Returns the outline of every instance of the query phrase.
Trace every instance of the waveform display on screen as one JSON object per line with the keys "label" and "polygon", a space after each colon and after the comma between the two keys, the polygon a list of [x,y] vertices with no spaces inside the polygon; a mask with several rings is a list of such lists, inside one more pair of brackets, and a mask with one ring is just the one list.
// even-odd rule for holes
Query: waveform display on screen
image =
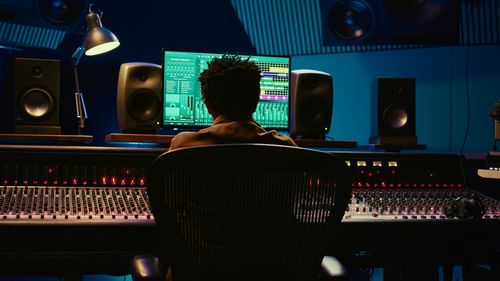
{"label": "waveform display on screen", "polygon": [[[224,54],[210,53],[172,51],[164,50],[163,55],[163,90],[164,100],[163,125],[173,127],[204,127],[212,125],[212,119],[206,108],[202,98],[200,82],[196,78],[208,67],[207,63],[215,57],[219,57]],[[262,74],[260,85],[260,99],[253,117],[263,127],[268,128],[288,130],[289,122],[289,91],[290,57],[252,55],[240,55],[244,59],[248,57],[257,64]]]}

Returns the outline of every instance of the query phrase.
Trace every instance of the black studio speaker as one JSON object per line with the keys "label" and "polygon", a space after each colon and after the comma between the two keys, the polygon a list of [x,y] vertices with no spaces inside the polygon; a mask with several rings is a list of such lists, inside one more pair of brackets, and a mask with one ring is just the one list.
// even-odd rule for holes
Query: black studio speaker
{"label": "black studio speaker", "polygon": [[14,67],[15,71],[14,98],[15,102],[14,113],[14,133],[37,134],[60,134],[61,130],[59,121],[60,69],[60,60],[24,58],[16,58]]}
{"label": "black studio speaker", "polygon": [[120,68],[117,89],[117,109],[119,126],[122,131],[128,133],[152,133],[160,127],[162,115],[162,69],[160,65],[142,62],[132,62],[128,63],[123,63]]}
{"label": "black studio speaker", "polygon": [[69,33],[74,33],[83,32],[85,27],[84,17],[90,4],[90,0],[0,0],[0,26],[2,26],[0,34],[0,43],[8,46],[13,45],[17,47],[22,46],[40,48],[57,49],[65,37]]}
{"label": "black studio speaker", "polygon": [[326,134],[329,132],[331,123],[333,103],[333,82],[331,74],[314,70],[295,70],[291,72],[291,136],[309,139],[324,139]]}
{"label": "black studio speaker", "polygon": [[372,108],[371,128],[372,132],[370,139],[370,143],[374,144],[393,145],[417,145],[416,126],[415,97],[415,78],[378,78],[373,82],[372,98],[371,102]]}
{"label": "black studio speaker", "polygon": [[452,0],[320,0],[322,20],[323,40],[324,45],[334,45],[365,44],[369,45],[390,44],[457,44],[459,40],[460,1]]}

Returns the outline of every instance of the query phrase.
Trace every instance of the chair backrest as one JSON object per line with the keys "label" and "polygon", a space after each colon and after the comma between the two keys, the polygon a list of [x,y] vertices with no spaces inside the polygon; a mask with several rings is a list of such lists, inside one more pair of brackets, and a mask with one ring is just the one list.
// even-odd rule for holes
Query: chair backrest
{"label": "chair backrest", "polygon": [[317,275],[324,252],[333,240],[330,233],[341,220],[351,194],[351,178],[345,162],[332,154],[303,148],[276,145],[254,144],[231,144],[194,147],[175,150],[163,154],[155,160],[148,175],[148,192],[155,219],[163,235],[168,250],[167,259],[172,266],[175,278],[185,280],[217,279],[224,280],[308,280]]}

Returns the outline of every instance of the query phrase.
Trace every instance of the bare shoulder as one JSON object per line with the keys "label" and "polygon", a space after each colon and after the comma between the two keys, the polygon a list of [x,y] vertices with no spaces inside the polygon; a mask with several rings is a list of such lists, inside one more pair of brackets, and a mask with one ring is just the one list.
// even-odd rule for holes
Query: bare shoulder
{"label": "bare shoulder", "polygon": [[198,138],[198,133],[196,132],[179,132],[171,141],[171,142],[169,150],[172,150],[178,148],[189,146]]}

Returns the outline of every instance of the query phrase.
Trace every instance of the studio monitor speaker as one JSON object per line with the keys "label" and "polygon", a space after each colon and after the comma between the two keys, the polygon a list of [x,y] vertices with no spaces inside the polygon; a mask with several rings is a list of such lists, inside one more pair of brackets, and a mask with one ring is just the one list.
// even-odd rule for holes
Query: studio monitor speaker
{"label": "studio monitor speaker", "polygon": [[117,109],[119,125],[120,129],[124,132],[133,133],[152,133],[160,127],[162,115],[162,70],[160,65],[142,62],[131,62],[129,63],[123,63],[120,68],[117,89]]}
{"label": "studio monitor speaker", "polygon": [[324,45],[371,44],[457,44],[459,40],[460,1],[451,0],[332,0],[320,0],[320,4],[322,20],[323,40]]}
{"label": "studio monitor speaker", "polygon": [[291,72],[291,136],[312,139],[324,139],[326,134],[329,132],[331,123],[333,103],[333,81],[331,75],[327,73],[315,70],[302,70],[295,70]]}
{"label": "studio monitor speaker", "polygon": [[38,134],[60,134],[59,113],[60,77],[60,60],[24,58],[16,58],[14,67],[15,71],[14,97],[15,102],[14,113],[15,133]]}
{"label": "studio monitor speaker", "polygon": [[374,81],[372,95],[372,134],[370,138],[370,143],[374,144],[401,145],[417,145],[416,128],[415,97],[415,78],[378,78]]}

